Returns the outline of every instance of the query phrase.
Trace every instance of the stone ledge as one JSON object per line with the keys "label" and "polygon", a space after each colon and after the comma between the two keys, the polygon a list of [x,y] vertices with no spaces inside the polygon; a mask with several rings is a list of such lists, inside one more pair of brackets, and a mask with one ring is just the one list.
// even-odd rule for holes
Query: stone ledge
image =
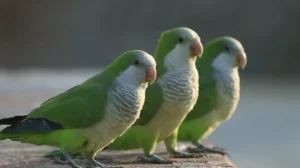
{"label": "stone ledge", "polygon": [[[157,168],[161,167],[168,168],[181,168],[185,167],[190,168],[194,168],[198,167],[203,168],[233,168],[235,167],[231,161],[226,157],[216,154],[210,154],[205,157],[199,158],[182,159],[176,158],[171,159],[177,162],[173,164],[158,165],[160,164],[141,164],[136,161],[137,157],[142,155],[142,150],[131,150],[127,151],[104,151],[95,158],[105,164],[116,166],[121,166],[125,168]],[[47,158],[43,158],[42,155],[46,152],[52,151],[54,148],[42,146],[36,146],[32,145],[13,142],[7,140],[0,142],[0,146],[5,148],[0,148],[0,167],[3,168],[71,168],[67,165],[64,166],[56,164],[52,160]],[[160,143],[157,148],[156,153],[164,158],[168,158],[168,155],[165,151],[164,146]],[[86,167],[84,161],[76,159],[75,162],[79,165]]]}

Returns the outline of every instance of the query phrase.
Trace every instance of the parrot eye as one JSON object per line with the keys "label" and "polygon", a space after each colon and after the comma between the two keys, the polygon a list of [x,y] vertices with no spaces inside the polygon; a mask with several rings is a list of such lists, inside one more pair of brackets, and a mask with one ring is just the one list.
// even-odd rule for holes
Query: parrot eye
{"label": "parrot eye", "polygon": [[178,40],[179,42],[183,42],[183,38],[181,37],[179,37]]}
{"label": "parrot eye", "polygon": [[134,65],[138,65],[139,63],[139,61],[138,60],[134,60],[133,63]]}
{"label": "parrot eye", "polygon": [[225,50],[228,51],[229,51],[229,47],[227,46],[225,46]]}

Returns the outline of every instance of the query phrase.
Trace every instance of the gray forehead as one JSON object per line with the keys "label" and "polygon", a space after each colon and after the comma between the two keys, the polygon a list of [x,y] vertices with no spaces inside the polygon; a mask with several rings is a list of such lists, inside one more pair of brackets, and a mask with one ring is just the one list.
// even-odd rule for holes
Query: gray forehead
{"label": "gray forehead", "polygon": [[225,40],[226,38],[226,44],[230,46],[228,47],[230,47],[237,50],[242,50],[243,52],[244,49],[242,44],[241,43],[241,42],[234,38],[230,37],[226,37]]}
{"label": "gray forehead", "polygon": [[156,63],[152,55],[149,54],[145,52],[142,51],[136,54],[138,60],[147,66],[156,66]]}
{"label": "gray forehead", "polygon": [[179,35],[183,37],[183,38],[187,38],[192,40],[196,39],[200,39],[199,35],[193,30],[188,28],[180,28],[178,31]]}

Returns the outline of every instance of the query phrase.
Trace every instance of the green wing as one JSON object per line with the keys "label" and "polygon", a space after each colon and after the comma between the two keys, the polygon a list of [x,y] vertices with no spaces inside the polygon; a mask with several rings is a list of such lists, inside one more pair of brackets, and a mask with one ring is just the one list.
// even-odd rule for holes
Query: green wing
{"label": "green wing", "polygon": [[107,100],[107,94],[108,90],[104,87],[100,87],[102,86],[98,84],[83,83],[85,84],[78,85],[65,92],[54,97],[48,100],[32,111],[25,120],[32,118],[40,118],[47,119],[53,122],[61,125],[65,128],[83,128],[88,127],[102,120],[104,115],[104,111],[106,106]]}
{"label": "green wing", "polygon": [[139,118],[135,123],[134,125],[145,125],[154,115],[156,113],[163,102],[163,96],[162,89],[158,83],[159,82],[155,82],[155,83],[148,87],[148,88],[146,91],[146,97],[144,105]]}
{"label": "green wing", "polygon": [[207,72],[201,72],[201,74],[199,70],[199,94],[196,105],[195,106],[191,112],[190,112],[186,118],[186,120],[191,120],[196,118],[200,118],[212,111],[217,105],[217,97],[216,82],[214,78],[213,73],[212,71]]}

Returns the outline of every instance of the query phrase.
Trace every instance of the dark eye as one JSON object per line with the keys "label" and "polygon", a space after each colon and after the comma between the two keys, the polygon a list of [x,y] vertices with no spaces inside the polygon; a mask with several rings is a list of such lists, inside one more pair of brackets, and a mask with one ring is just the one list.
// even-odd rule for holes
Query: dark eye
{"label": "dark eye", "polygon": [[134,60],[133,63],[134,65],[138,65],[139,63],[139,61],[138,60]]}
{"label": "dark eye", "polygon": [[179,42],[183,42],[183,38],[181,37],[179,37],[178,40]]}
{"label": "dark eye", "polygon": [[225,46],[225,50],[228,51],[229,51],[229,47],[227,46]]}

